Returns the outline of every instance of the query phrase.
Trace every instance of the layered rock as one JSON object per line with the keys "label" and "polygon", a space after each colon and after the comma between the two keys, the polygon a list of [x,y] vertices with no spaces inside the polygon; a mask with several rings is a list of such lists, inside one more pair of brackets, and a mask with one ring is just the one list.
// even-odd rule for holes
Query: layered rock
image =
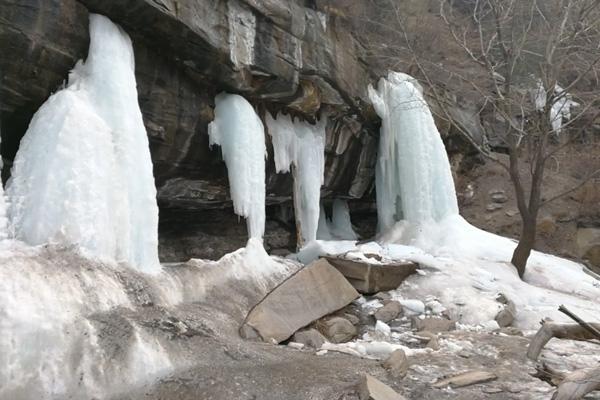
{"label": "layered rock", "polygon": [[[88,42],[88,13],[103,13],[126,30],[134,42],[139,99],[150,140],[161,209],[205,211],[231,208],[225,167],[218,149],[208,148],[207,125],[213,118],[214,96],[221,91],[240,93],[252,102],[261,115],[281,110],[310,121],[325,112],[329,114],[326,153],[326,176],[322,195],[361,198],[372,190],[377,134],[376,119],[369,111],[366,89],[372,78],[363,57],[364,49],[354,37],[344,19],[301,0],[176,0],[27,0],[0,3],[0,102],[2,133],[2,155],[9,167],[32,115],[54,90],[59,88],[78,59],[84,58]],[[290,176],[275,174],[271,147],[268,143],[269,153],[267,172],[267,205],[289,201],[291,190]]]}

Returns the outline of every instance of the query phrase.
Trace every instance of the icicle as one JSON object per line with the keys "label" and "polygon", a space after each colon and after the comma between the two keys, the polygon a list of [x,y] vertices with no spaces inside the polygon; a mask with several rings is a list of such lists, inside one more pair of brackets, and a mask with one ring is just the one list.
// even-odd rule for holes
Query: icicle
{"label": "icicle", "polygon": [[438,221],[447,215],[458,214],[458,209],[453,181],[446,152],[432,115],[423,97],[420,85],[411,77],[405,74],[390,72],[388,77],[380,79],[377,91],[369,85],[369,95],[376,111],[382,120],[382,124],[376,173],[377,201],[380,232],[389,229],[396,221],[403,220],[414,222]]}
{"label": "icicle", "polygon": [[70,75],[67,87],[51,96],[35,114],[21,143],[14,164],[7,190],[11,228],[15,237],[34,245],[50,242],[75,243],[92,255],[128,262],[144,272],[156,272],[161,268],[158,259],[158,210],[148,140],[137,98],[132,42],[125,32],[104,16],[90,14],[90,47],[86,63],[78,62]]}
{"label": "icicle", "polygon": [[211,146],[216,144],[221,146],[223,158],[227,166],[230,188],[230,192],[236,214],[247,218],[247,225],[250,238],[262,240],[265,224],[265,162],[266,150],[263,124],[250,104],[242,96],[224,93],[220,93],[215,100],[215,120],[209,124],[209,137]]}
{"label": "icicle", "polygon": [[355,240],[359,237],[354,231],[352,224],[348,205],[346,200],[339,199],[334,199],[332,218],[330,226],[330,231],[335,238],[342,240]]}
{"label": "icicle", "polygon": [[292,122],[291,117],[280,114],[275,119],[268,115],[266,119],[269,133],[273,139],[276,167],[278,172],[288,172],[291,164],[295,167],[294,180],[294,194],[296,198],[296,206],[301,227],[301,232],[304,242],[309,242],[317,238],[320,208],[320,189],[324,181],[324,165],[325,131],[327,119],[323,118],[314,125],[301,121]]}
{"label": "icicle", "polygon": [[320,210],[316,238],[319,240],[331,240],[333,239],[332,235],[330,231],[330,223],[327,219],[325,209],[321,203]]}
{"label": "icicle", "polygon": [[[5,197],[2,183],[0,180],[0,241],[6,239],[7,235],[7,227],[6,206]],[[3,168],[3,163],[0,155],[0,176]],[[1,148],[1,138],[0,140],[0,150]],[[1,133],[1,126],[0,131]]]}

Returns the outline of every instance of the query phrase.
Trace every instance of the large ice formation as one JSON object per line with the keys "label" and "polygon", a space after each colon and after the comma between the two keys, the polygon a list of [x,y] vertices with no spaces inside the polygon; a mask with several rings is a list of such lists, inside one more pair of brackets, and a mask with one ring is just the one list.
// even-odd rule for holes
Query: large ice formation
{"label": "large ice formation", "polygon": [[249,237],[262,240],[265,224],[265,164],[266,150],[263,124],[250,103],[239,95],[220,93],[215,100],[215,120],[209,124],[209,137],[211,146],[216,144],[221,146],[223,158],[227,166],[230,187],[230,191],[235,213],[246,218]]}
{"label": "large ice formation", "polygon": [[376,173],[377,203],[380,231],[388,229],[397,221],[406,220],[415,223],[440,220],[445,216],[458,213],[458,209],[453,180],[445,148],[423,95],[421,86],[411,77],[403,73],[390,72],[388,77],[380,80],[377,90],[370,86],[369,95],[376,111],[382,120],[382,124]]}
{"label": "large ice formation", "polygon": [[148,272],[159,270],[158,251],[158,210],[148,140],[137,98],[132,42],[123,30],[104,16],[90,14],[90,46],[87,60],[77,64],[71,73],[66,88],[52,95],[35,114],[20,145],[7,189],[9,204],[8,212],[12,233],[17,238],[34,245],[50,242],[77,244],[91,255],[127,262],[136,268]]}
{"label": "large ice formation", "polygon": [[327,123],[327,119],[323,118],[313,125],[303,121],[293,121],[289,115],[279,114],[274,118],[267,114],[266,120],[269,133],[273,141],[276,168],[277,172],[288,172],[293,166],[295,206],[298,211],[297,219],[300,221],[302,237],[305,243],[316,240],[320,213],[320,189],[324,181],[324,166],[325,130]]}
{"label": "large ice formation", "polygon": [[[554,94],[559,97],[551,106],[549,119],[552,127],[553,133],[558,136],[561,133],[564,123],[571,119],[571,109],[580,105],[578,103],[572,100],[572,96],[564,91],[564,90],[560,85],[556,84],[554,90]],[[540,111],[543,110],[547,102],[547,92],[540,78],[538,79],[536,87],[531,93],[532,99],[535,105],[536,110]]]}

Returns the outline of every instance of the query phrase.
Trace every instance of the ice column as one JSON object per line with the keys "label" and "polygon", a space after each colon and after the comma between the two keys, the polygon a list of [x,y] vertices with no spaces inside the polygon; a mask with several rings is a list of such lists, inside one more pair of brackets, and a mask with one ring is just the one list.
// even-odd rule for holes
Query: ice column
{"label": "ice column", "polygon": [[389,229],[396,221],[405,220],[415,223],[440,220],[449,214],[458,214],[458,209],[454,185],[449,162],[443,143],[435,125],[433,117],[422,94],[422,89],[415,79],[403,73],[390,72],[387,78],[380,79],[377,90],[369,86],[369,95],[377,113],[382,118],[378,159],[376,170],[377,203],[380,232]]}
{"label": "ice column", "polygon": [[288,172],[291,166],[294,165],[294,192],[296,209],[298,214],[297,218],[300,222],[302,238],[305,243],[316,240],[319,221],[320,207],[320,189],[324,181],[324,165],[325,131],[327,119],[323,118],[313,125],[303,121],[292,121],[291,116],[280,114],[275,118],[267,115],[268,132],[272,136],[275,155],[276,168],[278,172]]}
{"label": "ice column", "polygon": [[264,234],[265,218],[265,162],[266,150],[263,124],[249,102],[239,95],[220,93],[215,100],[215,120],[209,124],[209,141],[211,146],[215,144],[221,146],[223,158],[227,166],[231,197],[233,201],[234,210],[236,214],[247,218],[247,224],[249,237],[262,240]]}
{"label": "ice column", "polygon": [[122,29],[103,16],[90,14],[90,45],[87,61],[78,62],[70,75],[67,87],[53,95],[36,112],[21,143],[15,160],[7,190],[10,225],[15,237],[34,245],[48,242],[75,243],[92,255],[128,262],[138,269],[148,272],[158,271],[160,267],[158,259],[158,209],[148,140],[137,98],[132,41]]}

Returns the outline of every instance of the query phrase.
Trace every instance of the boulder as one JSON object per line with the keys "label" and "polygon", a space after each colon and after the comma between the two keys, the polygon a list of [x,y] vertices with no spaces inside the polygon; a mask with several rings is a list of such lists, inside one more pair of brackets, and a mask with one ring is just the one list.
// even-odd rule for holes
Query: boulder
{"label": "boulder", "polygon": [[[245,324],[255,329],[264,341],[274,341],[279,343],[287,339],[299,329],[324,316],[343,308],[359,296],[357,292],[343,276],[325,260],[321,259],[305,267],[284,282],[269,294],[257,305],[249,313],[240,331],[243,335]],[[350,322],[345,320],[348,324],[354,328]]]}
{"label": "boulder", "polygon": [[319,349],[327,340],[318,330],[313,328],[309,329],[301,330],[295,333],[292,338],[293,342],[304,344],[306,346],[311,347],[315,349]]}
{"label": "boulder", "polygon": [[412,328],[418,331],[425,331],[435,333],[450,331],[456,329],[456,321],[443,318],[436,317],[426,318],[412,317],[411,322]]}
{"label": "boulder", "polygon": [[513,322],[516,316],[516,306],[513,301],[507,300],[503,309],[499,311],[495,318],[495,320],[501,328],[510,326]]}
{"label": "boulder", "polygon": [[344,343],[350,341],[356,336],[358,332],[355,326],[347,319],[340,317],[333,317],[319,322],[318,327],[321,333],[333,343]]}
{"label": "boulder", "polygon": [[496,189],[495,190],[491,190],[489,193],[491,201],[494,203],[505,203],[509,200],[508,199],[504,190],[500,190]]}
{"label": "boulder", "polygon": [[404,351],[400,349],[398,349],[393,352],[390,355],[382,364],[383,368],[385,368],[393,377],[398,378],[403,378],[407,374],[410,364],[408,359]]}
{"label": "boulder", "polygon": [[402,305],[395,301],[390,301],[375,312],[374,317],[378,320],[386,323],[397,318],[401,314],[402,310]]}
{"label": "boulder", "polygon": [[352,260],[341,257],[326,256],[326,259],[345,276],[348,280],[360,293],[367,294],[374,294],[378,292],[397,289],[404,280],[410,275],[416,272],[418,264],[411,262],[394,263],[384,264],[377,263],[377,264],[364,261]]}
{"label": "boulder", "polygon": [[405,400],[405,397],[402,396],[385,384],[372,376],[368,374],[365,374],[358,385],[359,399],[362,400]]}
{"label": "boulder", "polygon": [[589,261],[594,266],[600,267],[600,228],[594,227],[580,227],[577,231],[576,240],[578,256]]}

